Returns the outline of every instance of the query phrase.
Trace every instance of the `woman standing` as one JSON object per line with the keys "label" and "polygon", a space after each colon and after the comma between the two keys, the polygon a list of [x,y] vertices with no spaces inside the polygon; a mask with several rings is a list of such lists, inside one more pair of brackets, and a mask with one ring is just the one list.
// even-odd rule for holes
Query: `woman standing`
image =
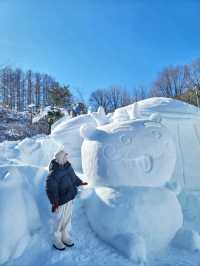
{"label": "woman standing", "polygon": [[52,211],[55,216],[54,230],[53,237],[53,247],[59,250],[65,250],[66,246],[69,247],[73,246],[74,244],[70,236],[73,201],[77,194],[77,187],[81,185],[88,185],[88,183],[83,181],[78,177],[76,175],[68,159],[68,154],[62,150],[55,154],[55,159],[52,160],[49,166],[49,174],[46,181],[46,189],[47,195],[52,205]]}

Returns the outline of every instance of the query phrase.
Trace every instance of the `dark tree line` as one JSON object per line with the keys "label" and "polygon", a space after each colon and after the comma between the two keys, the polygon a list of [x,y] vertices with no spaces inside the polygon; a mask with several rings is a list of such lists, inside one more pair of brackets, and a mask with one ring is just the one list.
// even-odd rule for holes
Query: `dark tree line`
{"label": "dark tree line", "polygon": [[43,74],[29,70],[25,72],[18,68],[14,69],[7,66],[0,69],[0,95],[1,103],[5,106],[13,110],[19,111],[23,111],[27,110],[30,105],[35,107],[35,111],[36,110],[49,105],[56,105],[62,107],[69,107],[72,102],[72,96],[69,89],[69,86],[61,86],[54,78],[47,74]]}

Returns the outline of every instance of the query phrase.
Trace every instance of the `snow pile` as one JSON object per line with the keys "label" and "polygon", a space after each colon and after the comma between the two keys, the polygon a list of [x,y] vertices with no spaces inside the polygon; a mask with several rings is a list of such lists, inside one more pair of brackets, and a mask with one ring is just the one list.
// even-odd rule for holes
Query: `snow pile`
{"label": "snow pile", "polygon": [[18,143],[15,149],[21,152],[19,152],[18,160],[22,163],[40,166],[47,167],[50,161],[54,155],[55,153],[60,147],[59,143],[58,143],[52,138],[44,135],[39,137],[27,138]]}
{"label": "snow pile", "polygon": [[31,167],[25,167],[25,169],[21,169],[16,166],[9,166],[5,167],[0,167],[0,211],[1,215],[0,238],[0,264],[3,264],[9,260],[20,256],[24,251],[28,245],[31,237],[34,232],[39,228],[41,224],[39,212],[37,205],[32,192],[30,183],[25,182],[25,178],[23,176],[23,172],[27,174],[31,174]]}
{"label": "snow pile", "polygon": [[199,116],[199,108],[196,107],[185,102],[177,100],[171,98],[159,97],[152,97],[135,103],[124,107],[118,108],[118,110],[127,110],[130,116],[130,118],[136,105],[138,110],[137,111],[140,116],[148,116],[153,113],[161,113],[163,117],[165,116],[170,117],[171,115],[176,117],[185,115],[183,116],[190,117]]}
{"label": "snow pile", "polygon": [[[109,243],[137,263],[141,262],[146,264],[147,258],[156,256],[167,248],[178,230],[182,227],[183,220],[181,207],[175,193],[164,187],[171,178],[174,171],[176,160],[176,149],[170,133],[166,127],[160,123],[160,117],[156,115],[152,115],[150,119],[137,119],[129,120],[125,110],[122,112],[116,112],[113,123],[95,128],[88,126],[82,126],[80,131],[84,141],[82,147],[82,159],[83,171],[88,178],[90,183],[94,188],[93,192],[86,200],[86,211],[90,223],[95,232],[104,240]],[[166,222],[161,224],[159,216]]]}

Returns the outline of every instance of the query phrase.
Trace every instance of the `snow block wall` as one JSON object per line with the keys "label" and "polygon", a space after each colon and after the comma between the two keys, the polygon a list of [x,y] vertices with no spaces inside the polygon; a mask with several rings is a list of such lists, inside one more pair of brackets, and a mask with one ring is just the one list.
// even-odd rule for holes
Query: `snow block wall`
{"label": "snow block wall", "polygon": [[[148,257],[155,256],[166,249],[175,235],[182,225],[183,219],[181,207],[175,193],[164,187],[171,178],[176,165],[176,147],[169,131],[160,121],[160,116],[154,115],[149,119],[130,119],[125,110],[123,112],[117,111],[112,123],[94,128],[87,126],[82,126],[80,132],[84,140],[82,147],[82,164],[84,173],[88,178],[90,184],[94,187],[93,192],[86,200],[86,212],[90,223],[94,231],[104,240],[109,243],[137,263],[141,262],[146,263]],[[166,223],[161,223],[159,217],[161,217]]]}

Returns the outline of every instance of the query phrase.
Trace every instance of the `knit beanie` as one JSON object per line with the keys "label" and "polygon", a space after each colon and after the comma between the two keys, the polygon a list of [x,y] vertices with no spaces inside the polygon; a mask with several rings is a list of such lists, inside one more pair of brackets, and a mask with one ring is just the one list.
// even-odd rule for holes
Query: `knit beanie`
{"label": "knit beanie", "polygon": [[61,150],[55,154],[55,156],[56,162],[62,165],[64,165],[67,161],[65,157],[67,154],[64,150]]}

